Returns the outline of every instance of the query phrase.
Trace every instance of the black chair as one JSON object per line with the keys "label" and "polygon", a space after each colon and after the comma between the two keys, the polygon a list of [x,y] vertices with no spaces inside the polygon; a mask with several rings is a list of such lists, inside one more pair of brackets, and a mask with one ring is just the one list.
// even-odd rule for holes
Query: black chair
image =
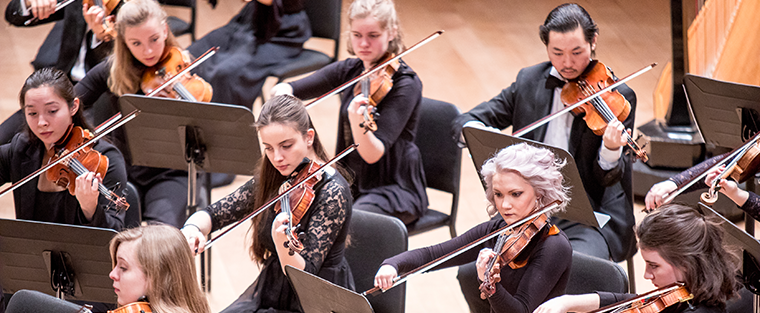
{"label": "black chair", "polygon": [[[350,242],[346,247],[345,256],[351,268],[356,287],[356,291],[361,293],[374,287],[374,277],[383,260],[407,250],[408,242],[406,227],[399,219],[366,211],[353,210],[349,228]],[[369,301],[376,313],[395,312],[405,312],[405,302],[406,284],[402,284],[376,296],[367,296]]]}
{"label": "black chair", "polygon": [[410,236],[414,235],[443,226],[448,226],[452,238],[457,237],[455,226],[458,206],[461,168],[461,149],[449,134],[452,121],[460,114],[459,108],[449,103],[427,98],[423,98],[415,143],[421,152],[427,187],[452,194],[452,202],[449,214],[428,208],[424,216],[414,223],[408,226],[408,231]]}
{"label": "black chair", "polygon": [[627,293],[629,288],[628,278],[624,270],[620,266],[613,262],[574,251],[572,258],[572,263],[569,280],[566,289],[566,294],[579,294],[592,293],[596,291],[603,291],[619,293]]}
{"label": "black chair", "polygon": [[130,228],[139,227],[141,224],[141,218],[142,214],[140,197],[139,193],[137,189],[131,182],[127,182],[127,187],[128,193],[126,199],[127,202],[130,206],[125,215],[124,222],[124,228]]}
{"label": "black chair", "polygon": [[50,312],[71,313],[84,312],[82,306],[54,297],[38,291],[30,290],[20,290],[11,297],[6,310],[6,313],[21,313],[44,312]]}
{"label": "black chair", "polygon": [[160,0],[159,2],[165,5],[183,7],[190,9],[190,20],[186,21],[174,16],[169,16],[167,19],[170,29],[176,38],[177,37],[185,34],[189,34],[193,43],[196,38],[195,32],[196,24],[196,18],[197,14],[196,9],[196,0]]}
{"label": "black chair", "polygon": [[[337,60],[340,46],[340,33],[342,0],[312,0],[304,2],[304,9],[309,19],[312,31],[312,38],[320,38],[334,40],[333,56],[329,56],[322,52],[310,49],[304,49],[297,57],[289,59],[280,66],[272,70],[268,76],[278,77],[278,83],[290,78],[314,71],[323,67]],[[262,92],[261,98],[263,103],[265,92]]]}

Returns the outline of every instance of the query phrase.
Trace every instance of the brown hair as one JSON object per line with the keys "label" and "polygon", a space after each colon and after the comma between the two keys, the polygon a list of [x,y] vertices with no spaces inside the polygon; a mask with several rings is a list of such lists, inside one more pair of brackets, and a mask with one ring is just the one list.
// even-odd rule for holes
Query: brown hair
{"label": "brown hair", "polygon": [[[313,129],[313,125],[302,101],[291,95],[279,95],[268,100],[262,107],[260,115],[255,127],[260,130],[262,128],[272,124],[283,124],[292,127],[305,137],[309,129]],[[272,164],[265,153],[261,158],[255,174],[254,201],[249,201],[249,205],[255,210],[277,195],[280,185],[287,179]],[[251,257],[259,263],[268,257],[267,243],[271,243],[271,233],[266,230],[270,229],[264,225],[274,211],[269,209],[253,218],[252,244],[250,248]],[[321,161],[325,161],[329,159],[316,131],[312,147],[317,158]]]}
{"label": "brown hair", "polygon": [[206,299],[197,282],[194,257],[183,234],[176,227],[160,224],[156,224],[126,230],[117,234],[110,242],[110,252],[112,260],[112,266],[116,267],[117,252],[121,243],[133,241],[137,243],[136,253],[137,260],[148,281],[147,297],[154,312],[161,313],[177,312],[196,313],[211,313]]}
{"label": "brown hair", "polygon": [[[114,26],[117,32],[114,44],[114,50],[113,55],[108,59],[111,63],[110,74],[108,81],[109,90],[119,97],[125,94],[135,93],[140,90],[140,83],[143,72],[147,67],[134,57],[127,46],[124,37],[126,28],[139,26],[147,21],[151,18],[158,20],[163,26],[168,27],[167,20],[167,14],[155,0],[132,0],[127,2],[119,9]],[[178,47],[179,45],[171,32],[167,30],[167,37],[165,41],[165,51],[171,47]]]}
{"label": "brown hair", "polygon": [[684,273],[685,285],[694,296],[695,303],[703,303],[710,306],[724,308],[727,301],[736,295],[740,285],[736,277],[739,261],[738,256],[728,249],[724,244],[724,231],[717,220],[705,217],[692,207],[679,204],[670,204],[662,207],[657,211],[646,216],[637,228],[636,233],[639,239],[639,247],[643,249],[654,250],[667,262],[672,266],[679,269]]}
{"label": "brown hair", "polygon": [[[395,28],[396,30],[396,36],[390,41],[387,53],[397,54],[401,52],[405,49],[402,38],[402,33],[399,25],[399,21],[394,4],[392,0],[355,0],[349,7],[348,12],[349,26],[354,20],[364,18],[368,16],[374,17],[379,23],[382,28],[390,32]],[[355,55],[349,39],[348,44],[348,51],[351,55]]]}
{"label": "brown hair", "polygon": [[[22,112],[24,112],[25,106],[25,97],[28,91],[34,89],[44,87],[51,87],[55,93],[65,101],[69,110],[76,99],[73,86],[71,82],[63,71],[52,68],[42,68],[34,72],[26,79],[22,88],[19,94],[19,101]],[[92,129],[85,119],[82,113],[81,104],[79,108],[72,118],[72,123],[77,126],[90,130]],[[30,141],[35,142],[40,140],[34,134],[27,123],[26,131]]]}

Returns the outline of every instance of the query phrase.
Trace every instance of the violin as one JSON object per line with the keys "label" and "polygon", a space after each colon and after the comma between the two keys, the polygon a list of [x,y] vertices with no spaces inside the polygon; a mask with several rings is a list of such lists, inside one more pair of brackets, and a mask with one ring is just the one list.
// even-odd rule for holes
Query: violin
{"label": "violin", "polygon": [[658,313],[673,305],[691,300],[693,296],[683,284],[679,283],[675,283],[628,300],[622,301],[588,313],[601,313],[605,312],[626,313]]}
{"label": "violin", "polygon": [[[210,248],[214,243],[242,224],[246,222],[277,203],[283,199],[289,197],[290,193],[294,191],[295,189],[308,182],[313,178],[321,174],[319,173],[325,168],[334,164],[339,160],[355,150],[358,145],[354,143],[338,154],[326,163],[320,166],[311,173],[306,175],[304,178],[297,182],[279,195],[271,199],[261,206],[237,222],[217,236],[207,242],[205,246],[206,249]],[[304,208],[308,208],[307,204]]]}
{"label": "violin", "polygon": [[[297,234],[296,231],[301,227],[300,222],[303,217],[311,205],[315,197],[314,186],[321,180],[322,176],[320,172],[308,179],[275,204],[275,213],[284,212],[288,215],[288,220],[286,224],[286,233],[289,240],[283,244],[289,249],[289,255],[293,255],[301,252],[304,248],[301,242],[303,236],[302,232]],[[316,173],[317,169],[320,165],[316,162],[305,159],[300,171],[295,171],[288,180],[281,185],[280,192],[282,193],[293,185],[298,184],[310,175]]]}
{"label": "violin", "polygon": [[148,302],[141,301],[139,302],[134,302],[120,307],[114,310],[107,311],[107,313],[152,313],[152,310]]}
{"label": "violin", "polygon": [[[676,190],[670,192],[662,202],[663,204],[672,202],[675,198],[689,188],[694,184],[702,179],[710,172],[721,166],[730,160],[736,160],[736,163],[752,147],[757,145],[760,140],[760,131],[754,137],[724,156],[721,160],[711,167],[692,177],[687,181],[678,186]],[[753,152],[741,163],[748,165],[742,168],[738,181],[744,181],[750,177],[757,169]],[[719,189],[717,184],[721,180],[716,180],[710,186],[711,190],[708,195],[703,195],[700,197],[703,202],[709,205],[717,201],[717,192]],[[728,166],[724,173],[734,172],[728,170],[735,166]],[[721,175],[717,178],[725,179],[726,176]],[[641,211],[648,212],[646,208]]]}
{"label": "violin", "polygon": [[[369,100],[363,115],[364,120],[359,126],[365,129],[365,133],[368,131],[377,131],[377,126],[375,122],[375,118],[380,116],[377,112],[377,106],[385,97],[390,91],[393,85],[392,78],[400,66],[400,62],[397,59],[392,61],[382,69],[367,77],[359,81],[354,88],[354,96],[363,95]],[[387,54],[377,63],[383,63],[394,58],[394,54]]]}
{"label": "violin", "polygon": [[720,188],[719,184],[721,180],[731,177],[735,181],[739,183],[744,182],[756,173],[760,166],[760,158],[757,157],[760,155],[760,142],[753,139],[749,145],[743,145],[743,147],[737,156],[727,165],[725,170],[712,181],[707,192],[702,193],[700,200],[711,207],[718,199],[718,192]]}
{"label": "violin", "polygon": [[[185,61],[182,51],[176,47],[168,47],[157,64],[147,69],[143,73],[141,83],[141,90],[147,95],[156,92],[163,85],[188,67],[189,63]],[[213,94],[213,90],[210,84],[195,74],[179,76],[176,82],[172,85],[172,89],[168,91],[170,97],[190,101],[210,102]]]}
{"label": "violin", "polygon": [[518,264],[514,261],[520,254],[532,239],[548,222],[548,215],[542,214],[516,228],[500,234],[496,244],[493,250],[498,252],[498,256],[491,259],[487,265],[485,279],[480,285],[481,297],[484,300],[494,294],[496,290],[495,284],[500,282],[500,270],[505,264],[509,266],[513,269],[521,268],[527,264],[527,259]]}
{"label": "violin", "polygon": [[[66,158],[46,171],[46,178],[57,185],[68,189],[71,195],[75,195],[76,182],[76,178],[81,175],[90,172],[100,174],[101,178],[105,177],[108,168],[109,158],[88,146]],[[65,135],[52,148],[55,152],[54,156],[49,160],[48,164],[56,162],[65,154],[76,149],[86,141],[91,140],[94,136],[87,130],[72,124]],[[129,205],[124,197],[120,197],[99,182],[98,187],[98,192],[111,202],[107,209],[114,209],[118,212],[129,209]]]}
{"label": "violin", "polygon": [[[394,283],[389,289],[399,285],[415,275],[422,274],[457,256],[467,251],[472,248],[480,245],[491,239],[511,231],[517,227],[533,221],[535,219],[547,213],[560,207],[561,201],[557,200],[547,205],[539,211],[516,222],[502,227],[480,238],[444,255],[421,266],[396,277]],[[362,293],[362,295],[374,294],[381,290],[376,286]]]}
{"label": "violin", "polygon": [[[630,113],[631,105],[619,91],[611,90],[593,98],[587,102],[571,111],[576,115],[582,115],[588,127],[598,136],[603,135],[608,123],[614,119],[624,121]],[[567,106],[574,104],[592,95],[610,85],[614,84],[616,80],[608,68],[601,62],[593,60],[584,72],[578,78],[571,80],[563,86],[561,93],[561,100]],[[633,150],[637,158],[647,162],[648,158],[646,153],[631,137],[628,132],[624,132],[628,146]]]}
{"label": "violin", "polygon": [[101,7],[104,11],[104,17],[102,21],[104,32],[104,41],[110,41],[114,39],[117,35],[113,22],[115,14],[118,12],[118,8],[126,1],[118,0],[83,0],[82,5],[88,5],[88,7],[97,6]]}

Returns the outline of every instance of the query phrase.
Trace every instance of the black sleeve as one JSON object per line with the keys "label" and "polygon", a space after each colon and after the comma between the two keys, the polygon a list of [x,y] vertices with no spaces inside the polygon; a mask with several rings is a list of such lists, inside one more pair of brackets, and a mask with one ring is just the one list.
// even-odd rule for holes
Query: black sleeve
{"label": "black sleeve", "polygon": [[[517,94],[517,84],[513,83],[510,87],[504,89],[497,95],[488,101],[484,102],[467,112],[459,115],[452,123],[452,136],[457,142],[461,141],[462,128],[466,122],[475,120],[483,123],[487,126],[503,129],[512,125],[515,95]],[[518,73],[518,79],[521,76]]]}
{"label": "black sleeve", "polygon": [[[122,197],[122,190],[126,188],[127,180],[127,176],[125,162],[120,151],[112,145],[102,141],[97,144],[96,149],[109,158],[109,163],[107,171],[102,183],[109,190],[116,186],[119,187],[113,191],[118,197]],[[110,209],[112,203],[101,194],[98,199],[98,207],[90,222],[85,226],[91,226],[105,228],[110,228],[118,231],[123,228],[124,222],[125,210],[117,213],[115,209]]]}
{"label": "black sleeve", "polygon": [[293,87],[293,95],[301,99],[311,99],[322,95],[348,81],[349,79],[347,74],[352,67],[356,66],[356,62],[362,62],[358,59],[348,59],[341,61],[332,63],[318,70],[313,74],[299,80],[288,83]]}
{"label": "black sleeve", "polygon": [[[634,154],[633,153],[629,154],[624,151],[618,161],[616,166],[611,169],[603,170],[599,164],[599,156],[595,157],[593,169],[595,178],[599,181],[602,186],[608,187],[620,181],[629,167],[628,167]],[[631,109],[626,119],[622,122],[626,130],[627,129],[634,129],[636,107],[637,101],[635,93],[631,88],[624,84],[616,88],[630,104]],[[622,147],[625,150],[630,148],[626,145]],[[601,150],[601,146],[596,148]]]}
{"label": "black sleeve", "polygon": [[316,275],[322,267],[323,263],[345,223],[347,211],[351,209],[350,204],[351,195],[348,186],[342,185],[333,179],[324,185],[314,200],[317,211],[313,214],[308,222],[306,235],[302,242],[305,248],[300,253],[305,262],[305,271]]}
{"label": "black sleeve", "polygon": [[105,60],[90,70],[83,79],[74,86],[76,96],[79,98],[81,106],[86,110],[90,109],[102,94],[111,92],[108,86],[108,79],[110,75],[110,61]]}
{"label": "black sleeve", "polygon": [[[547,236],[530,258],[526,270],[519,282],[516,294],[511,294],[500,284],[495,285],[496,289],[495,294],[488,298],[493,312],[500,313],[517,312],[528,313],[532,312],[550,295],[565,271],[569,271],[572,255],[572,249],[564,234]],[[501,279],[510,279],[508,276]]]}
{"label": "black sleeve", "polygon": [[[697,177],[701,173],[705,171],[710,168],[716,164],[729,154],[728,152],[724,154],[718,155],[704,161],[674,176],[669,179],[678,185],[676,186],[681,186],[691,180]],[[705,182],[704,183],[704,177],[696,182],[690,187],[683,191],[683,193],[686,193],[700,189],[709,188]]]}
{"label": "black sleeve", "polygon": [[412,75],[400,73],[396,73],[399,78],[394,80],[393,87],[383,100],[377,106],[378,110],[377,129],[374,134],[384,145],[386,154],[395,143],[400,135],[404,131],[409,120],[420,103],[422,96],[422,87],[418,80]]}
{"label": "black sleeve", "polygon": [[597,293],[600,298],[600,308],[603,307],[620,302],[631,299],[637,296],[636,294],[616,293],[598,291]]}
{"label": "black sleeve", "polygon": [[[390,265],[397,269],[398,274],[401,275],[438,258],[470,243],[488,234],[494,230],[499,229],[495,226],[501,221],[498,219],[482,223],[469,230],[463,234],[440,244],[435,245],[404,252],[383,261],[382,265]],[[471,248],[459,255],[435,268],[440,269],[453,266],[462,265],[476,260],[480,250],[486,247],[488,242]],[[494,246],[491,243],[489,247]]]}
{"label": "black sleeve", "polygon": [[212,232],[235,222],[241,219],[247,215],[252,211],[248,202],[254,200],[253,197],[254,179],[251,179],[236,190],[225,197],[203,209],[211,217],[212,223]]}
{"label": "black sleeve", "polygon": [[[0,185],[11,181],[11,168],[13,153],[13,146],[14,142],[12,141],[11,143],[7,143],[0,146]],[[15,136],[19,136],[18,134]]]}
{"label": "black sleeve", "polygon": [[26,25],[24,23],[34,17],[31,13],[27,16],[23,16],[22,8],[20,4],[20,0],[11,0],[6,8],[5,15],[6,21],[15,26],[24,27],[29,27],[43,24],[63,19],[65,10],[61,9],[56,12],[47,18],[43,20],[37,20]]}

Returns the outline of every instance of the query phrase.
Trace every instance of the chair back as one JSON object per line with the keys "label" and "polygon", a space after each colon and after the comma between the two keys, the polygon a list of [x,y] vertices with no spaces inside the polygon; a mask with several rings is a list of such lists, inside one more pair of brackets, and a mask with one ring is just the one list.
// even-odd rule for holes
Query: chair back
{"label": "chair back", "polygon": [[566,294],[579,294],[592,293],[596,291],[603,291],[619,293],[625,293],[629,291],[628,278],[624,270],[618,265],[608,260],[590,256],[573,250],[572,263],[569,280],[566,289]]}
{"label": "chair back", "polygon": [[[345,251],[345,256],[351,268],[355,281],[356,291],[361,293],[374,287],[374,277],[383,260],[390,257],[406,251],[408,247],[408,240],[406,227],[399,219],[366,211],[354,210],[351,217],[349,233],[350,242]],[[405,312],[405,305],[406,285],[403,284],[376,296],[368,296],[368,299],[376,313]]]}
{"label": "chair back", "polygon": [[312,32],[312,37],[332,39],[335,43],[334,53],[331,62],[337,60],[340,46],[341,24],[341,16],[342,0],[313,0],[304,2],[304,10],[309,18]]}
{"label": "chair back", "polygon": [[140,197],[139,192],[135,186],[131,182],[127,182],[127,186],[126,187],[128,191],[126,199],[127,202],[130,206],[125,215],[124,220],[124,228],[130,228],[139,227],[141,223],[142,214]]}

